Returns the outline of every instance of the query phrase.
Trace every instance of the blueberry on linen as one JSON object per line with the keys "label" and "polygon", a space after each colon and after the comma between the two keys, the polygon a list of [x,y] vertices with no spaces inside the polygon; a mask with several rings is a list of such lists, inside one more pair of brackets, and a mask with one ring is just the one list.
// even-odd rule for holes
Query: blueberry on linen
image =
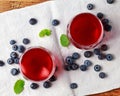
{"label": "blueberry on linen", "polygon": [[14,61],[15,64],[19,64],[19,59],[21,58],[15,58]]}
{"label": "blueberry on linen", "polygon": [[107,3],[110,4],[114,3],[115,0],[107,0]]}
{"label": "blueberry on linen", "polygon": [[112,30],[112,26],[108,24],[104,25],[104,30],[107,31],[111,31]]}
{"label": "blueberry on linen", "polygon": [[68,71],[72,70],[71,65],[65,65],[64,68],[67,72]]}
{"label": "blueberry on linen", "polygon": [[100,49],[103,51],[107,51],[108,50],[108,46],[105,44],[103,44]]}
{"label": "blueberry on linen", "polygon": [[88,67],[92,65],[92,62],[89,60],[85,60],[84,63],[85,66]]}
{"label": "blueberry on linen", "polygon": [[36,83],[31,83],[30,86],[30,88],[35,89],[36,89],[40,86]]}
{"label": "blueberry on linen", "polygon": [[102,14],[104,13],[99,12],[98,14],[97,12],[97,17],[100,19],[102,19],[104,15]]}
{"label": "blueberry on linen", "polygon": [[95,65],[94,68],[95,71],[98,72],[101,70],[101,66],[99,65]]}
{"label": "blueberry on linen", "polygon": [[105,57],[105,54],[101,53],[102,54],[98,55],[98,59],[101,60],[105,59],[106,55]]}
{"label": "blueberry on linen", "polygon": [[4,61],[0,60],[0,67],[5,65]]}
{"label": "blueberry on linen", "polygon": [[11,65],[12,64],[14,63],[14,59],[13,58],[9,58],[7,61],[7,63]]}
{"label": "blueberry on linen", "polygon": [[103,25],[107,25],[109,22],[109,20],[107,19],[102,19],[102,23]]}
{"label": "blueberry on linen", "polygon": [[76,52],[75,51],[72,55],[72,58],[75,59],[79,59],[80,58],[80,54]]}
{"label": "blueberry on linen", "polygon": [[70,86],[71,89],[75,89],[79,86],[75,83],[71,83]]}
{"label": "blueberry on linen", "polygon": [[13,45],[17,42],[15,40],[11,40],[10,43],[12,45]]}
{"label": "blueberry on linen", "polygon": [[51,82],[47,81],[46,80],[43,84],[43,87],[46,88],[50,88],[52,86]]}
{"label": "blueberry on linen", "polygon": [[11,52],[10,55],[11,58],[17,58],[18,56],[19,55],[15,52]]}
{"label": "blueberry on linen", "polygon": [[56,76],[53,75],[49,80],[51,82],[53,82],[57,80]]}
{"label": "blueberry on linen", "polygon": [[13,45],[12,48],[12,50],[17,51],[18,50],[18,46],[17,45]]}
{"label": "blueberry on linen", "polygon": [[37,19],[33,18],[32,17],[29,21],[30,24],[33,25],[37,24],[38,20],[37,22]]}
{"label": "blueberry on linen", "polygon": [[18,46],[18,51],[19,53],[23,53],[25,51],[25,47],[23,45],[19,45],[21,46]]}
{"label": "blueberry on linen", "polygon": [[87,9],[90,10],[92,10],[94,7],[94,5],[90,3],[87,5]]}
{"label": "blueberry on linen", "polygon": [[71,69],[73,70],[77,70],[79,67],[79,65],[74,63],[71,65]]}
{"label": "blueberry on linen", "polygon": [[19,69],[14,68],[12,69],[11,70],[11,74],[14,76],[19,74],[20,73]]}
{"label": "blueberry on linen", "polygon": [[56,19],[55,18],[52,22],[52,25],[55,26],[59,25],[60,23],[60,21]]}
{"label": "blueberry on linen", "polygon": [[85,50],[84,55],[86,58],[89,58],[94,54],[90,51],[86,51]]}
{"label": "blueberry on linen", "polygon": [[95,55],[100,55],[100,53],[101,53],[99,48],[95,48],[93,52],[94,52]]}
{"label": "blueberry on linen", "polygon": [[30,43],[30,40],[28,38],[24,38],[23,40],[23,44],[25,44],[26,45]]}
{"label": "blueberry on linen", "polygon": [[66,57],[65,62],[68,64],[73,64],[74,61],[72,57],[71,56],[67,56],[69,57]]}
{"label": "blueberry on linen", "polygon": [[86,71],[87,69],[86,65],[81,65],[80,68],[81,71]]}
{"label": "blueberry on linen", "polygon": [[106,73],[102,72],[100,72],[99,75],[100,78],[102,79],[106,77],[107,76]]}
{"label": "blueberry on linen", "polygon": [[106,57],[107,60],[109,61],[113,60],[113,55],[111,54],[107,54]]}

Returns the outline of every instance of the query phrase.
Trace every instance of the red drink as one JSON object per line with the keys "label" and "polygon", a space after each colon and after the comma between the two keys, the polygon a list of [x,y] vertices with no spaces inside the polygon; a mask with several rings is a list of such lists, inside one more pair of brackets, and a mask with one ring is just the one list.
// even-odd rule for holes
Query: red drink
{"label": "red drink", "polygon": [[103,36],[103,27],[101,21],[95,16],[89,13],[81,13],[83,14],[79,14],[73,18],[72,22],[69,24],[68,29],[68,36],[73,44],[77,47],[83,49],[89,49],[94,47],[102,40]]}
{"label": "red drink", "polygon": [[53,57],[50,53],[50,51],[49,53],[46,49],[39,47],[41,48],[32,48],[25,52],[22,57],[20,62],[21,70],[24,76],[29,79],[35,81],[40,81],[45,80],[51,77],[51,75],[53,75],[55,67]]}

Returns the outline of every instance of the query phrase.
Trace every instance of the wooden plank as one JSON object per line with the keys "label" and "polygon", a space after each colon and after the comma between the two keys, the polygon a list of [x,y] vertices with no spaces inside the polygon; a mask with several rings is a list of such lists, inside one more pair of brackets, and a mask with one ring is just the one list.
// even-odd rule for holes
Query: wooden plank
{"label": "wooden plank", "polygon": [[[23,7],[32,5],[43,2],[48,1],[46,0],[0,0],[0,12],[3,12],[14,9],[23,8]],[[94,95],[90,95],[93,96],[120,96],[120,89],[117,89],[107,92]]]}

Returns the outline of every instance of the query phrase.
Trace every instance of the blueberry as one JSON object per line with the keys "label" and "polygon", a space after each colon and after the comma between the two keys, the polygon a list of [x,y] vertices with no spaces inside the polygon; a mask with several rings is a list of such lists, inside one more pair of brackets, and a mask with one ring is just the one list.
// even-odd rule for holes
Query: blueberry
{"label": "blueberry", "polygon": [[107,51],[108,50],[108,46],[105,44],[103,44],[100,49],[103,51]]}
{"label": "blueberry", "polygon": [[13,58],[9,58],[7,61],[8,64],[13,64],[14,63],[14,59]]}
{"label": "blueberry", "polygon": [[0,62],[0,66],[4,66],[5,64],[1,59]]}
{"label": "blueberry", "polygon": [[105,59],[106,55],[105,57],[105,54],[100,53],[102,54],[98,55],[98,59],[101,60]]}
{"label": "blueberry", "polygon": [[14,68],[12,69],[11,70],[11,74],[14,76],[19,74],[20,73],[19,69]]}
{"label": "blueberry", "polygon": [[60,21],[56,19],[55,18],[52,22],[52,25],[55,26],[59,25],[60,23]]}
{"label": "blueberry", "polygon": [[71,69],[73,70],[77,70],[79,67],[79,65],[74,63],[74,64],[71,65]]}
{"label": "blueberry", "polygon": [[68,64],[73,64],[74,61],[71,56],[67,56],[69,57],[66,57],[65,62]]}
{"label": "blueberry", "polygon": [[10,43],[12,45],[13,45],[17,42],[15,40],[11,40]]}
{"label": "blueberry", "polygon": [[80,54],[76,52],[72,54],[72,58],[75,59],[76,59],[80,58]]}
{"label": "blueberry", "polygon": [[86,65],[81,65],[80,68],[81,71],[86,71],[87,69]]}
{"label": "blueberry", "polygon": [[101,53],[99,48],[95,48],[94,51],[95,56],[96,55],[100,55],[100,53]]}
{"label": "blueberry", "polygon": [[17,45],[13,45],[12,48],[12,50],[17,51],[18,50],[18,46]]}
{"label": "blueberry", "polygon": [[15,58],[14,61],[15,64],[19,64],[19,58]]}
{"label": "blueberry", "polygon": [[87,9],[90,10],[92,10],[94,7],[94,5],[90,3],[87,5]]}
{"label": "blueberry", "polygon": [[71,89],[75,89],[79,86],[75,83],[71,83],[70,86]]}
{"label": "blueberry", "polygon": [[84,63],[85,66],[88,67],[92,65],[92,62],[89,60],[85,60]]}
{"label": "blueberry", "polygon": [[108,24],[104,25],[104,30],[107,31],[111,31],[112,30],[112,26]]}
{"label": "blueberry", "polygon": [[53,75],[49,80],[51,82],[56,81],[57,80],[56,76]]}
{"label": "blueberry", "polygon": [[17,58],[18,56],[19,55],[15,52],[11,52],[10,57],[13,58]]}
{"label": "blueberry", "polygon": [[67,72],[68,71],[72,70],[71,65],[65,65],[64,68]]}
{"label": "blueberry", "polygon": [[107,3],[110,4],[114,3],[115,0],[107,0]]}
{"label": "blueberry", "polygon": [[24,38],[23,40],[23,44],[25,44],[26,45],[30,43],[30,40],[28,38]]}
{"label": "blueberry", "polygon": [[106,57],[107,60],[109,61],[113,60],[113,55],[111,54],[107,54]]}
{"label": "blueberry", "polygon": [[101,66],[99,65],[95,65],[94,68],[95,71],[97,72],[101,70]]}
{"label": "blueberry", "polygon": [[25,47],[23,45],[19,45],[21,46],[18,46],[18,51],[19,53],[23,53],[25,51]]}
{"label": "blueberry", "polygon": [[102,72],[100,72],[99,75],[100,78],[102,79],[106,77],[107,76],[106,73]]}
{"label": "blueberry", "polygon": [[29,21],[30,24],[33,25],[37,24],[37,19],[33,18],[32,17]]}
{"label": "blueberry", "polygon": [[86,51],[85,50],[84,55],[86,58],[89,58],[94,54],[90,51]]}
{"label": "blueberry", "polygon": [[31,83],[30,87],[33,89],[36,89],[40,86],[36,83]]}
{"label": "blueberry", "polygon": [[43,87],[46,88],[50,88],[52,86],[51,82],[47,81],[43,83]]}
{"label": "blueberry", "polygon": [[99,12],[98,14],[97,12],[97,17],[100,19],[102,19],[104,15],[102,14],[104,13]]}
{"label": "blueberry", "polygon": [[109,20],[107,19],[102,19],[102,23],[103,25],[107,25],[109,22]]}

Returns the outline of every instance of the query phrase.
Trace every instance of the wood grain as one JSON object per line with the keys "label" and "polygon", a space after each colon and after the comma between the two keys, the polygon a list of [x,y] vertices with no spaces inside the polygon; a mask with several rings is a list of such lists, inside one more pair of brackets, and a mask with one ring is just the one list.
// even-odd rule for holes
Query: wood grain
{"label": "wood grain", "polygon": [[[0,12],[4,12],[9,10],[21,8],[32,5],[43,2],[48,1],[46,0],[0,0]],[[117,89],[107,92],[94,95],[90,95],[93,96],[120,96],[120,89]]]}

